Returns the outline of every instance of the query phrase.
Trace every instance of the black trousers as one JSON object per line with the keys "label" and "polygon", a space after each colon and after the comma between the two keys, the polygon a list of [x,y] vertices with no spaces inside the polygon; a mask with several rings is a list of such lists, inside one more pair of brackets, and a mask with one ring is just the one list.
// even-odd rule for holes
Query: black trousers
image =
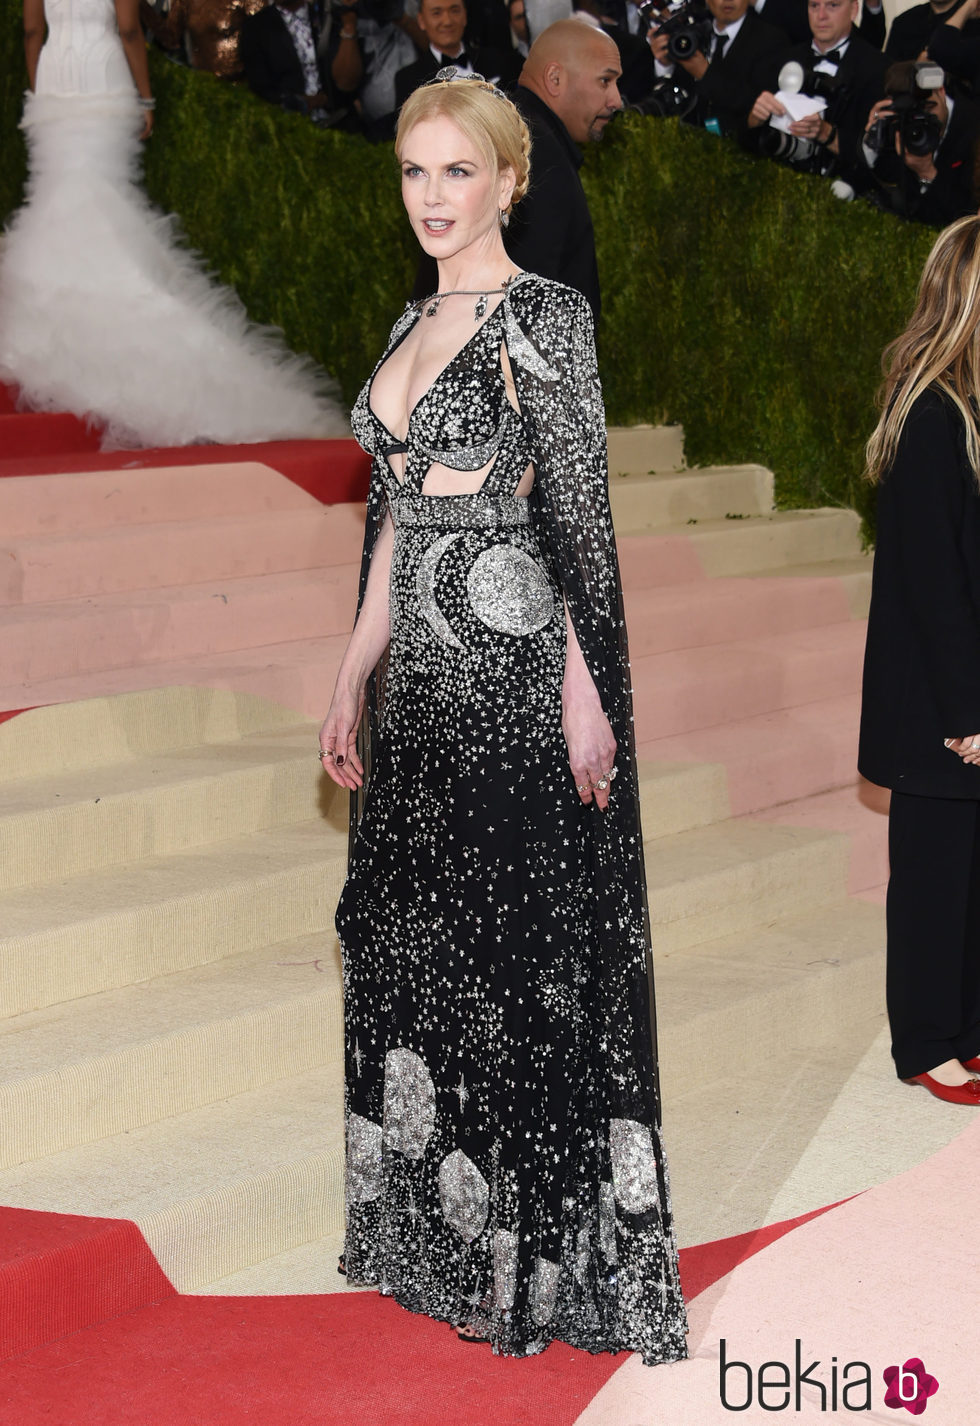
{"label": "black trousers", "polygon": [[980,802],[970,799],[933,798],[893,792],[889,817],[890,877],[887,896],[887,948],[886,999],[892,1037],[892,1051],[899,1077],[908,1078],[927,1071],[951,1058],[968,1059],[980,1054]]}

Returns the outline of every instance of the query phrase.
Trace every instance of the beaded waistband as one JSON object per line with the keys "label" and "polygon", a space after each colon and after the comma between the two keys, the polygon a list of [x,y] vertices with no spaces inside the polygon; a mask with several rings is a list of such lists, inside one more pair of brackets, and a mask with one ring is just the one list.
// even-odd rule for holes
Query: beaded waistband
{"label": "beaded waistband", "polygon": [[477,493],[442,496],[399,494],[391,499],[391,512],[395,526],[420,526],[436,528],[510,527],[530,525],[531,517],[527,499],[496,495]]}

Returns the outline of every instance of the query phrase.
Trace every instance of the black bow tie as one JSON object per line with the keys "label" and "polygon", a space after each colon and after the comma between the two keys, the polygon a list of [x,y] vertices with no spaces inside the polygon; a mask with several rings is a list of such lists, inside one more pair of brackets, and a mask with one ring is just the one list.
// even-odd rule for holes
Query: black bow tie
{"label": "black bow tie", "polygon": [[840,64],[842,58],[840,49],[833,49],[825,53],[814,52],[813,59],[814,64],[826,62],[836,65]]}
{"label": "black bow tie", "polygon": [[442,53],[441,58],[442,65],[445,67],[455,67],[458,69],[467,67],[469,63],[465,50],[456,56],[452,56]]}

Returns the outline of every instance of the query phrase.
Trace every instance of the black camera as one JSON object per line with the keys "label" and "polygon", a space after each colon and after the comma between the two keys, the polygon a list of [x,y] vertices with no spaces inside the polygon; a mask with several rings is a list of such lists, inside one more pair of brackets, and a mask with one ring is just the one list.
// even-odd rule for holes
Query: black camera
{"label": "black camera", "polygon": [[802,163],[811,159],[819,146],[812,140],[788,133],[767,125],[758,132],[757,145],[759,152],[765,156],[793,163]]}
{"label": "black camera", "polygon": [[646,0],[637,7],[652,33],[667,36],[667,54],[671,62],[685,61],[700,53],[707,55],[710,51],[713,20],[704,0],[673,0],[668,5],[658,4],[656,0]]}
{"label": "black camera", "polygon": [[697,94],[695,90],[686,88],[673,77],[664,76],[657,80],[648,94],[640,101],[631,107],[640,113],[655,117],[672,117],[683,118],[697,105]]}
{"label": "black camera", "polygon": [[935,154],[943,135],[943,123],[929,106],[932,94],[943,85],[944,75],[940,67],[929,62],[902,62],[891,67],[885,75],[885,95],[890,100],[892,112],[877,118],[864,136],[864,145],[876,155],[894,152],[897,137],[900,153],[921,157]]}
{"label": "black camera", "polygon": [[[770,124],[759,130],[756,141],[759,152],[766,156],[798,165],[813,165],[817,161],[820,147],[814,140],[789,133],[770,119]],[[795,61],[789,61],[779,70],[778,91],[790,94],[800,93],[830,102],[838,89],[839,83],[837,76],[802,65]]]}

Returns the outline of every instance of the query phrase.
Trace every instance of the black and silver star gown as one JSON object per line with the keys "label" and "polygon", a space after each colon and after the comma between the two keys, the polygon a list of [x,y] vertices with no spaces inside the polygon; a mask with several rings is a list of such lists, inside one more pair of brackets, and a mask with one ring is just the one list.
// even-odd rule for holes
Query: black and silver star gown
{"label": "black and silver star gown", "polygon": [[[347,1213],[344,1259],[349,1279],[376,1285],[406,1307],[452,1323],[472,1323],[499,1353],[527,1356],[556,1339],[593,1352],[635,1349],[651,1364],[684,1357],[686,1325],[660,1131],[648,941],[625,635],[607,492],[604,422],[589,309],[577,291],[525,273],[413,408],[406,443],[398,443],[371,410],[369,380],[352,413],[355,433],[374,458],[362,573],[362,597],[375,539],[389,511],[394,525],[388,656],[371,683],[363,747],[368,778],[353,811],[349,874],[337,913],[345,984]],[[581,804],[570,771],[560,717],[566,634],[563,595],[618,743],[618,775],[608,813]],[[421,490],[430,463],[472,472],[494,461],[478,494],[427,496]],[[379,368],[422,314],[410,307],[395,326]],[[506,397],[500,345],[508,352],[520,411]],[[536,469],[531,497],[514,496],[529,461]],[[404,482],[396,480],[386,456],[406,451]]]}

